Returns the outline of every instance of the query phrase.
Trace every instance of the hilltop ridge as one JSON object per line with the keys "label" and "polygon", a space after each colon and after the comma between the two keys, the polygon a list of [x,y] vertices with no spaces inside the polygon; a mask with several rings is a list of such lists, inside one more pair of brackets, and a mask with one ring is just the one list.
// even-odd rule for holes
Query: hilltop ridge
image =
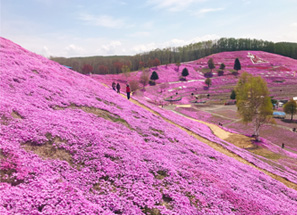
{"label": "hilltop ridge", "polygon": [[132,71],[140,70],[143,67],[149,67],[155,65],[156,61],[163,65],[191,61],[206,57],[217,53],[226,52],[241,51],[245,50],[252,51],[262,51],[290,57],[297,60],[297,43],[280,42],[276,43],[268,41],[246,38],[234,39],[236,38],[222,38],[218,40],[201,41],[203,42],[194,43],[180,47],[169,47],[161,49],[158,48],[145,53],[137,54],[133,56],[116,56],[104,57],[100,56],[71,58],[55,57],[51,57],[51,59],[63,64],[73,67],[73,70],[84,73],[83,69],[84,65],[92,66],[92,74],[113,74],[120,73],[121,66],[125,64],[131,66]]}
{"label": "hilltop ridge", "polygon": [[[67,69],[59,64],[32,53],[4,38],[0,38],[1,94],[0,122],[1,126],[0,137],[0,156],[1,160],[0,173],[0,213],[6,214],[179,214],[294,214],[297,208],[297,191],[288,187],[258,170],[220,153],[167,121],[162,117],[131,102],[96,80]],[[216,137],[207,126],[156,108],[160,113],[186,128],[218,144],[229,145]],[[297,181],[295,172],[282,171],[285,177],[292,181]],[[245,157],[251,157],[238,149]],[[258,159],[250,158],[256,163]]]}

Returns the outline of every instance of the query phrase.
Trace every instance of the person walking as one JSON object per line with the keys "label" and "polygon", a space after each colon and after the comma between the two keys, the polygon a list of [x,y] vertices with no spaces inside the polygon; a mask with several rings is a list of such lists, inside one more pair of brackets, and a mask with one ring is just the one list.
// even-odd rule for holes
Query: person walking
{"label": "person walking", "polygon": [[128,83],[126,87],[127,99],[129,100],[130,99],[130,95],[131,91]]}
{"label": "person walking", "polygon": [[114,82],[112,82],[112,88],[115,92],[116,90],[116,83]]}
{"label": "person walking", "polygon": [[116,86],[117,92],[118,93],[120,93],[120,88],[121,88],[119,83],[118,82]]}

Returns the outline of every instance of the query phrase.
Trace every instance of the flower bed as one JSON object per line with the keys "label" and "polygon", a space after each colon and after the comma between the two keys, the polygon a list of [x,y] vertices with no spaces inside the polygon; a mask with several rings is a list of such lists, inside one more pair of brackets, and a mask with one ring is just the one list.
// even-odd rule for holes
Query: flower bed
{"label": "flower bed", "polygon": [[[288,214],[297,210],[297,192],[253,168],[217,152],[160,117],[134,104],[90,77],[79,74],[40,56],[34,54],[5,39],[0,38],[1,78],[0,110],[1,120],[0,143],[1,172],[0,191],[0,214],[181,214]],[[163,114],[181,124],[218,142],[206,126],[197,124],[164,110]]]}

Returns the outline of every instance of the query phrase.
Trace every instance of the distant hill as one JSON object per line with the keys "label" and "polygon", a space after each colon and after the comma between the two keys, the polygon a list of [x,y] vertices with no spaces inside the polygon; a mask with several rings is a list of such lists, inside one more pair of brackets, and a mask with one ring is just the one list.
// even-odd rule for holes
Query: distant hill
{"label": "distant hill", "polygon": [[[129,100],[92,78],[70,70],[54,62],[30,52],[4,38],[0,38],[1,77],[0,112],[0,214],[7,214],[294,214],[297,208],[297,191],[263,173],[267,171],[297,185],[296,171],[289,171],[285,168],[273,168],[245,151],[217,138],[205,125],[155,107],[147,108],[134,100]],[[218,148],[225,147],[244,162],[238,160],[219,152],[204,142],[209,142]]]}
{"label": "distant hill", "polygon": [[[179,103],[186,104],[195,99],[193,95],[200,95],[200,97],[209,94],[216,103],[223,104],[230,99],[231,92],[238,80],[238,76],[245,71],[250,73],[256,76],[260,76],[264,78],[268,84],[269,89],[272,96],[277,99],[288,99],[297,96],[297,60],[279,55],[261,51],[233,51],[231,52],[224,52],[213,54],[203,58],[193,61],[181,63],[180,67],[174,64],[163,65],[156,67],[150,68],[150,75],[155,70],[158,74],[159,78],[157,81],[157,86],[146,86],[146,91],[138,91],[141,95],[154,101],[156,96],[158,102],[164,102],[164,99],[176,95],[184,97]],[[142,71],[137,72],[133,72],[127,80],[122,74],[116,75],[91,75],[95,79],[105,83],[110,86],[113,81],[120,82],[130,82],[134,80],[139,83],[139,88],[142,89],[140,79]],[[204,82],[210,70],[207,63],[210,58],[213,59],[215,66],[211,77],[212,83],[211,87],[207,89]],[[236,76],[234,68],[234,62],[237,57],[241,64],[241,69]],[[189,74],[186,78],[187,81],[180,81],[183,68],[188,68]],[[219,75],[220,67],[222,63],[225,65],[222,76]]]}
{"label": "distant hill", "polygon": [[143,67],[153,67],[155,58],[159,60],[161,65],[171,64],[172,63],[192,61],[217,53],[228,51],[240,51],[244,50],[259,51],[263,51],[277,54],[297,59],[297,43],[282,42],[274,43],[273,42],[246,38],[234,39],[236,38],[222,38],[218,40],[199,42],[180,47],[170,47],[162,49],[158,49],[143,53],[137,54],[133,56],[100,56],[76,58],[71,58],[51,57],[51,59],[63,65],[71,66],[76,71],[83,73],[83,69],[84,65],[92,65],[92,74],[117,74],[122,72],[120,68],[124,65],[128,65],[133,72],[140,69]]}

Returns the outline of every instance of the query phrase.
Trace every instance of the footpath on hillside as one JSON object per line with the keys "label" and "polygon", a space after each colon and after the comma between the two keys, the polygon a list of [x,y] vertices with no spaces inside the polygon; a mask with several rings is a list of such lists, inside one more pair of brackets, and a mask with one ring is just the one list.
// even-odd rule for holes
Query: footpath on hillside
{"label": "footpath on hillside", "polygon": [[[190,130],[180,125],[165,117],[156,111],[152,109],[140,102],[130,97],[130,101],[142,108],[147,110],[156,115],[160,117],[167,122],[173,125],[186,132],[201,142],[206,144],[211,147],[217,151],[226,155],[233,158],[242,163],[250,166],[260,171],[274,179],[279,181],[288,187],[297,190],[297,184],[294,183],[283,177],[265,170],[246,160],[237,154],[217,143],[209,140]],[[188,117],[184,115],[182,116],[196,122],[204,124],[210,128],[214,135],[215,135],[219,138],[235,145],[242,148],[248,147],[252,145],[251,138],[247,137],[243,135],[229,132],[223,129],[216,125],[199,120]],[[126,98],[126,95],[121,93],[120,95]],[[102,84],[106,87],[109,88],[106,84]]]}
{"label": "footpath on hillside", "polygon": [[[209,140],[190,130],[178,124],[163,116],[159,113],[149,108],[149,107],[134,99],[130,98],[130,101],[139,106],[143,108],[160,117],[167,122],[177,127],[182,130],[186,131],[190,135],[211,147],[217,151],[235,159],[240,162],[250,166],[264,173],[272,178],[277,180],[281,182],[288,187],[297,190],[297,184],[294,183],[285,178],[261,168],[250,162],[246,160],[240,156],[217,143]],[[218,126],[213,124],[198,120],[189,117],[183,116],[191,120],[193,120],[203,124],[207,125],[217,137],[221,139],[231,143],[239,147],[247,147],[252,145],[251,138],[244,136],[244,135],[232,133],[224,130]],[[120,94],[124,97],[127,97],[123,94]]]}

